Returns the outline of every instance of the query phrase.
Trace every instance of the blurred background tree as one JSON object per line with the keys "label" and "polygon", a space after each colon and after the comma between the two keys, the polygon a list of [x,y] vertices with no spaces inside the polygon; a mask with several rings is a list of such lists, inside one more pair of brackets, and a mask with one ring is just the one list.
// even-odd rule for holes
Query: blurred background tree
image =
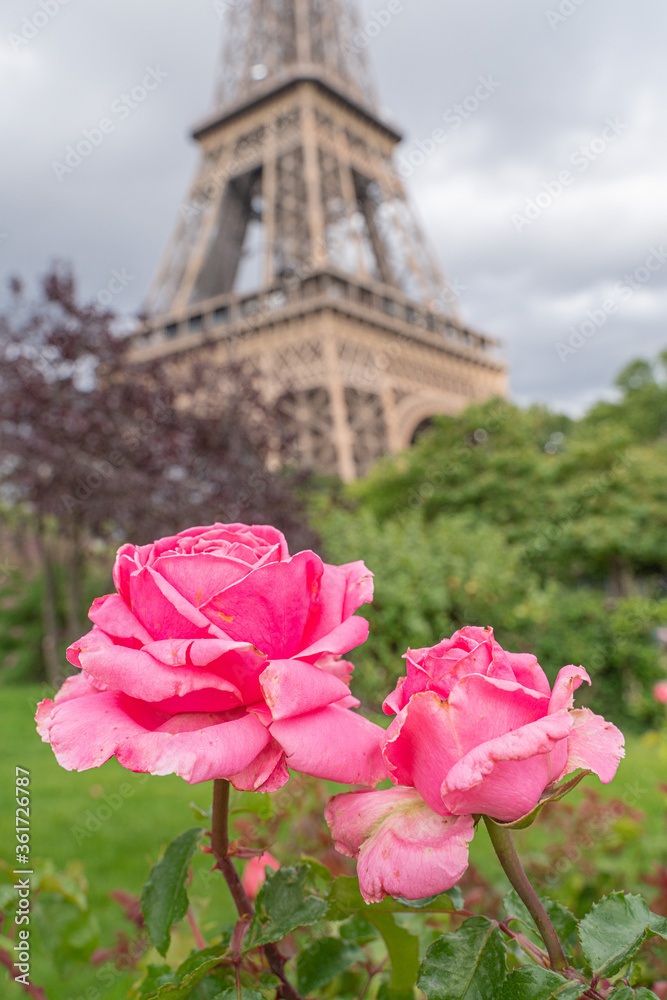
{"label": "blurred background tree", "polygon": [[382,460],[366,479],[332,496],[321,494],[316,498],[317,526],[332,559],[364,558],[377,572],[370,641],[357,653],[357,685],[366,701],[377,706],[404,668],[400,659],[408,643],[428,645],[464,624],[495,624],[500,642],[507,648],[535,652],[552,679],[565,663],[584,664],[593,678],[595,709],[628,727],[643,728],[661,716],[650,691],[666,670],[655,629],[667,621],[667,353],[654,365],[640,360],[627,367],[618,378],[619,400],[600,403],[578,421],[536,407],[522,410],[506,401],[493,400],[467,409],[460,417],[440,417],[409,452]]}

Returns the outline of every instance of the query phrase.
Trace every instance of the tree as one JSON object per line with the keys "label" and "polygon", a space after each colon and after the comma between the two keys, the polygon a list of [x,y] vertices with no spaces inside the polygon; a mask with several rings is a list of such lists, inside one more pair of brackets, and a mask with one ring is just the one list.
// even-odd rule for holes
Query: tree
{"label": "tree", "polygon": [[[28,299],[20,282],[13,281],[11,306],[0,319],[0,486],[5,503],[22,506],[30,518],[44,582],[43,619],[43,656],[48,679],[55,682],[62,671],[56,649],[62,632],[71,639],[82,632],[81,591],[87,547],[91,539],[144,543],[192,524],[226,520],[269,521],[283,528],[294,544],[306,545],[313,541],[288,477],[267,467],[268,455],[281,431],[242,366],[225,375],[203,362],[170,370],[162,360],[136,367],[129,359],[130,340],[118,333],[115,315],[79,300],[73,276],[68,267],[56,266],[45,276],[38,299]],[[55,564],[65,563],[63,601],[60,596]],[[197,403],[201,397],[216,400],[215,408]]]}

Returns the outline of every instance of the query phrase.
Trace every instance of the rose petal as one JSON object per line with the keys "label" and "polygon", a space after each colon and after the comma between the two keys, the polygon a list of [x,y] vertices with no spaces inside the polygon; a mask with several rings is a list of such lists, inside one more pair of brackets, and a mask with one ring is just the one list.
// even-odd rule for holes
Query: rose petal
{"label": "rose petal", "polygon": [[264,697],[275,721],[306,713],[348,697],[349,691],[347,684],[329,673],[316,667],[298,660],[272,660],[260,676],[260,683]]}
{"label": "rose petal", "polygon": [[94,627],[91,631],[75,642],[67,649],[66,656],[69,662],[77,667],[81,667],[80,657],[82,652],[98,650],[111,647],[115,648],[116,645],[111,637],[97,627]]}
{"label": "rose petal", "polygon": [[[361,560],[352,563],[339,566],[324,564],[318,601],[308,622],[307,628],[303,637],[304,645],[312,646],[331,633],[343,622],[352,617],[355,611],[364,604],[373,601],[373,575]],[[354,647],[349,645],[337,650],[327,648],[320,651],[335,652],[345,652]]]}
{"label": "rose petal", "polygon": [[415,786],[432,810],[438,812],[453,811],[443,806],[441,795],[442,780],[461,758],[477,747],[537,720],[546,714],[549,702],[545,696],[515,683],[470,673],[461,679],[445,703],[433,691],[415,695],[388,729],[384,755],[396,784]]}
{"label": "rose petal", "polygon": [[[149,709],[142,713],[140,702],[132,702],[119,692],[98,692],[80,677],[68,679],[63,687],[65,696],[54,703],[43,702],[38,709],[39,730],[44,742],[49,742],[60,765],[66,769],[80,771],[100,766],[115,754],[119,742],[126,738],[146,732],[145,720],[155,718]],[[128,715],[127,705],[133,706],[134,715]],[[70,681],[78,682],[70,686]]]}
{"label": "rose petal", "polygon": [[130,581],[131,609],[135,615],[154,639],[173,638],[200,638],[209,634],[210,623],[205,616],[188,602],[179,592],[151,567],[147,566],[132,574]]}
{"label": "rose petal", "polygon": [[474,834],[474,823],[471,816],[441,816],[429,809],[415,790],[403,788],[394,788],[387,791],[354,792],[334,797],[327,805],[325,816],[338,850],[350,856],[358,856],[358,873],[360,889],[367,903],[379,902],[387,895],[413,899],[419,899],[446,891],[458,882],[468,864],[468,845]]}
{"label": "rose petal", "polygon": [[267,793],[276,791],[285,785],[289,779],[289,772],[285,763],[285,755],[283,749],[275,740],[271,739],[267,745],[242,772],[230,776],[229,780],[237,790]]}
{"label": "rose petal", "polygon": [[355,615],[344,621],[325,636],[314,643],[299,651],[299,658],[313,662],[324,654],[340,655],[348,652],[367,641],[369,630],[369,624],[366,619]]}
{"label": "rose petal", "polygon": [[116,754],[119,763],[130,770],[162,775],[175,773],[191,784],[222,778],[229,778],[247,769],[270,741],[269,734],[254,715],[245,714],[237,718],[224,718],[231,713],[190,713],[169,717],[156,729],[138,734],[131,734],[117,747]]}
{"label": "rose petal", "polygon": [[322,561],[313,552],[303,552],[285,562],[269,564],[260,568],[212,599],[202,610],[208,619],[221,627],[229,637],[240,641],[251,642],[271,659],[287,659],[297,654],[304,648],[303,635],[312,607],[318,596],[323,569]]}
{"label": "rose petal", "polygon": [[286,751],[288,767],[313,776],[348,784],[374,785],[386,778],[387,773],[381,752],[381,742],[385,732],[380,727],[349,710],[334,706],[329,706],[297,717],[274,722],[269,727],[272,735]]}
{"label": "rose petal", "polygon": [[153,569],[164,577],[191,605],[198,608],[207,603],[217,594],[247,576],[255,567],[245,562],[236,560],[227,556],[222,557],[207,553],[187,554],[180,555],[172,553],[168,553],[156,560]]}
{"label": "rose petal", "polygon": [[99,766],[115,754],[120,764],[130,770],[158,774],[177,773],[191,784],[238,774],[246,769],[270,741],[268,732],[255,717],[243,713],[197,713],[169,716],[144,703],[117,692],[85,694],[80,680],[62,701],[50,706],[42,705],[38,711],[43,739],[50,742],[59,763],[66,769],[80,771]]}
{"label": "rose petal", "polygon": [[567,761],[557,780],[580,768],[590,770],[597,774],[604,784],[608,784],[616,774],[620,761],[625,755],[623,734],[616,726],[585,708],[571,711],[570,715],[573,721],[573,728],[568,740],[567,751]]}
{"label": "rose petal", "polygon": [[511,669],[517,682],[527,688],[531,688],[548,697],[552,694],[549,681],[544,671],[533,654],[525,654],[505,653]]}
{"label": "rose petal", "polygon": [[383,711],[386,715],[397,714],[406,706],[408,699],[405,695],[405,686],[407,679],[406,677],[400,677],[397,682],[396,688],[385,700],[382,707]]}
{"label": "rose petal", "polygon": [[453,813],[483,813],[502,821],[512,821],[529,812],[537,803],[544,790],[557,780],[567,756],[567,739],[572,729],[572,720],[569,712],[563,710],[508,732],[472,749],[453,766],[444,779],[441,790],[443,803]]}
{"label": "rose petal", "polygon": [[113,570],[113,580],[117,591],[129,608],[130,605],[130,579],[131,575],[145,565],[153,552],[153,545],[137,546],[126,544],[118,550]]}
{"label": "rose petal", "polygon": [[549,707],[549,714],[564,709],[572,709],[574,702],[574,692],[585,682],[591,684],[590,677],[583,667],[570,666],[564,667],[560,670],[554,685]]}
{"label": "rose petal", "polygon": [[183,666],[172,667],[162,663],[145,651],[116,646],[100,650],[83,652],[80,656],[82,667],[92,677],[117,690],[122,691],[130,697],[149,702],[159,702],[169,698],[179,697],[207,688],[229,693],[236,699],[237,705],[242,702],[241,694],[234,684],[215,673],[199,668]]}
{"label": "rose petal", "polygon": [[431,809],[442,815],[449,813],[442,802],[441,791],[442,780],[461,754],[449,717],[451,713],[448,705],[435,692],[425,692],[414,696],[392,723],[386,733],[383,751],[383,755],[389,769],[391,780],[398,785],[414,786]]}
{"label": "rose petal", "polygon": [[514,677],[509,667],[496,666],[493,660],[493,642],[489,639],[476,645],[469,651],[453,648],[445,652],[443,656],[437,656],[433,649],[416,659],[413,652],[409,650],[407,656],[407,680],[402,694],[406,701],[414,694],[431,689],[444,699],[448,698],[456,684],[465,676],[472,674],[498,676],[513,683]]}
{"label": "rose petal", "polygon": [[351,676],[354,670],[354,666],[351,662],[344,659],[337,655],[326,654],[321,656],[315,661],[315,665],[319,668],[331,674],[344,682],[349,687]]}
{"label": "rose petal", "polygon": [[126,640],[128,645],[131,643],[137,647],[151,641],[151,636],[130,610],[128,606],[118,594],[112,594],[94,600],[89,612],[89,618],[100,629],[108,635],[121,640]]}
{"label": "rose petal", "polygon": [[241,542],[251,551],[259,549],[264,553],[275,551],[277,559],[283,560],[289,558],[288,546],[284,534],[272,526],[268,525],[247,525],[240,523],[223,524],[217,523],[209,526],[186,529],[179,533],[175,538],[173,547],[184,548],[184,542],[191,540],[196,543],[209,543],[224,540],[232,543]]}
{"label": "rose petal", "polygon": [[89,683],[84,674],[80,673],[66,679],[54,699],[45,699],[40,702],[37,707],[35,719],[37,723],[37,730],[43,742],[50,742],[49,734],[54,712],[54,708],[64,702],[98,693],[96,688]]}

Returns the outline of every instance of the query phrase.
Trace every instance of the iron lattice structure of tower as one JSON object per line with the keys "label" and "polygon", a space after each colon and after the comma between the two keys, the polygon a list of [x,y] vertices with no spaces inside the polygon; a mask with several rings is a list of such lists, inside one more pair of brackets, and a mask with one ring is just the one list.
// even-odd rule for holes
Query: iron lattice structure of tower
{"label": "iron lattice structure of tower", "polygon": [[392,158],[401,136],[378,112],[365,57],[365,42],[349,0],[227,0],[227,41],[214,112],[192,131],[202,150],[201,164],[147,301],[147,322],[133,345],[136,362],[171,353],[178,363],[214,344],[215,362],[244,361],[256,371],[265,396],[289,427],[290,445],[300,464],[350,480],[365,473],[378,456],[407,447],[420,426],[437,414],[455,414],[471,401],[506,394],[506,368],[491,354],[496,341],[465,328],[450,307],[451,298],[435,258],[414,217]]}

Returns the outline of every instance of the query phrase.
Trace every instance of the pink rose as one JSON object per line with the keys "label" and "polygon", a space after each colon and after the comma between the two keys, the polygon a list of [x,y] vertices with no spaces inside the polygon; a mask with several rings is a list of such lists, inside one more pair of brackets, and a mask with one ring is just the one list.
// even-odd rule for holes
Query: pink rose
{"label": "pink rose", "polygon": [[82,671],[65,682],[55,699],[42,702],[37,711],[38,732],[53,748],[60,765],[81,771],[102,764],[114,755],[129,770],[159,774],[177,773],[191,784],[226,777],[239,789],[273,791],[288,781],[288,767],[335,781],[373,785],[387,774],[381,756],[382,729],[349,710],[359,703],[348,694],[352,666],[340,657],[367,639],[368,623],[353,613],[372,598],[372,575],[362,562],[332,567],[309,550],[290,557],[284,536],[273,527],[217,524],[188,530],[142,547],[126,545],[119,550],[113,573],[117,593],[95,600],[89,613],[95,627],[68,650],[68,660]]}
{"label": "pink rose", "polygon": [[[574,691],[590,677],[582,667],[567,666],[561,670],[552,690],[534,655],[506,653],[495,640],[491,629],[467,627],[430,649],[407,651],[407,673],[384,703],[385,712],[398,715],[386,732],[382,752],[396,788],[384,793],[353,793],[333,798],[326,815],[339,851],[359,858],[360,884],[366,899],[377,900],[387,893],[418,899],[453,886],[468,863],[466,843],[472,836],[472,816],[483,813],[499,821],[514,821],[532,811],[544,792],[569,773],[581,768],[593,770],[605,784],[612,781],[623,753],[623,736],[617,728],[589,710],[573,708]],[[387,850],[388,839],[399,841],[405,858],[403,865],[392,865]]]}
{"label": "pink rose", "polygon": [[251,900],[255,899],[260,889],[266,880],[266,867],[277,870],[281,867],[279,863],[269,852],[265,852],[261,857],[255,857],[250,859],[246,865],[242,878],[242,884],[247,896]]}
{"label": "pink rose", "polygon": [[653,693],[656,700],[662,703],[667,704],[667,680],[658,683],[654,686]]}

